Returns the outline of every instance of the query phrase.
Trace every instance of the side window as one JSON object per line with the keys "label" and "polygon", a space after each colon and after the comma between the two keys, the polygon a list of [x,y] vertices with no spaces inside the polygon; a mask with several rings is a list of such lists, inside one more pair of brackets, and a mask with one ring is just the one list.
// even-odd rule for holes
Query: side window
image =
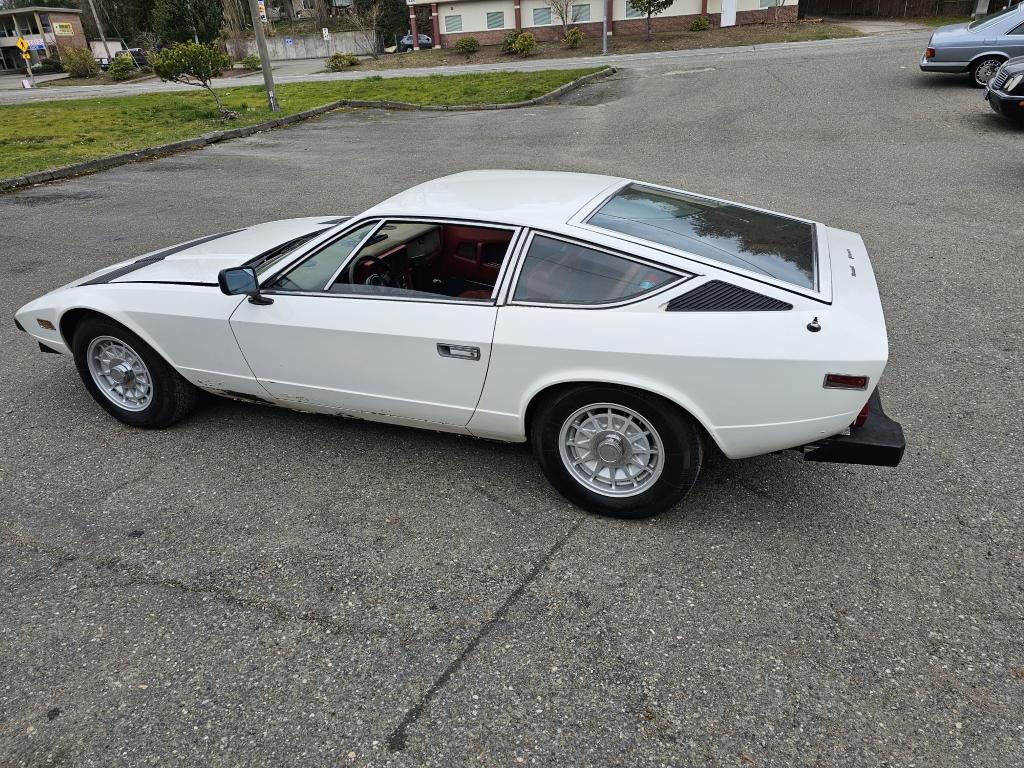
{"label": "side window", "polygon": [[641,295],[679,279],[679,275],[597,250],[557,239],[535,235],[523,263],[513,297],[515,301],[582,305],[611,303]]}
{"label": "side window", "polygon": [[324,291],[327,284],[338,271],[359,244],[379,222],[372,221],[348,233],[303,261],[284,275],[276,279],[266,288],[275,290],[313,292]]}
{"label": "side window", "polygon": [[515,233],[513,229],[444,222],[395,220],[385,222],[352,258],[337,276],[328,291],[338,294],[491,302],[500,271]]}
{"label": "side window", "polygon": [[1024,24],[1022,24],[1011,30],[1008,34],[1013,35],[1024,36]]}

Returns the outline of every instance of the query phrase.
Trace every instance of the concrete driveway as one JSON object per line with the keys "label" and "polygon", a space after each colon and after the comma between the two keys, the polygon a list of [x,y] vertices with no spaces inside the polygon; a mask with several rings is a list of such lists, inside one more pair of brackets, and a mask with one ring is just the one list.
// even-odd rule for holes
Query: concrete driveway
{"label": "concrete driveway", "polygon": [[[345,112],[289,129],[0,197],[3,234],[0,345],[0,765],[9,766],[518,766],[1008,766],[1024,759],[1024,605],[1021,521],[1022,327],[1020,141],[962,81],[918,73],[919,41],[881,41],[636,63],[559,105],[510,112],[434,114]],[[481,166],[619,173],[803,215],[862,233],[873,256],[890,330],[891,363],[882,385],[888,410],[903,423],[911,445],[896,470],[806,464],[790,453],[736,462],[712,459],[687,502],[655,521],[629,524],[584,516],[547,487],[526,448],[215,401],[180,426],[159,433],[128,429],[111,420],[86,396],[68,359],[39,353],[9,319],[22,302],[111,261],[198,235],[279,217],[354,212],[417,181]]]}

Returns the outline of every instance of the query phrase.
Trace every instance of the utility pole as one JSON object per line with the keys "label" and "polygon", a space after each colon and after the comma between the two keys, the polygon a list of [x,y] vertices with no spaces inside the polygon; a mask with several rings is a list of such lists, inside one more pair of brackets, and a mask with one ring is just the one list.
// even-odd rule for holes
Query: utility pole
{"label": "utility pole", "polygon": [[608,0],[603,0],[604,10],[602,32],[602,55],[607,55],[608,51],[608,8],[609,4]]}
{"label": "utility pole", "polygon": [[112,63],[113,57],[111,56],[110,49],[96,10],[95,5],[93,0],[88,0],[91,11],[101,40],[107,57],[108,65]]}
{"label": "utility pole", "polygon": [[248,0],[249,7],[254,29],[254,33],[261,62],[269,108],[272,113],[280,110],[275,93],[275,89],[271,66],[262,24],[261,16],[257,7],[257,0]]}

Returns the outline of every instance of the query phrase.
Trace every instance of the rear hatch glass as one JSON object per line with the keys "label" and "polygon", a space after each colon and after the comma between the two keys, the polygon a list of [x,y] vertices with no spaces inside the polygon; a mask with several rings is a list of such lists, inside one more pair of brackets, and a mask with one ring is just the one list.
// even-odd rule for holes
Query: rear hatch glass
{"label": "rear hatch glass", "polygon": [[596,227],[624,234],[729,266],[742,268],[804,289],[818,290],[815,224],[780,215],[680,192],[629,184],[620,190],[589,217],[588,223]]}

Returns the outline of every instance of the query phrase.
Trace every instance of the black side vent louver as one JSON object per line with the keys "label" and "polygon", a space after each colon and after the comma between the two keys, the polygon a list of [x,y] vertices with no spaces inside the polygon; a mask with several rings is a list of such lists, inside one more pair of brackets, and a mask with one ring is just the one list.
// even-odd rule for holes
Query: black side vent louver
{"label": "black side vent louver", "polygon": [[681,312],[718,311],[787,311],[793,308],[791,304],[742,288],[717,280],[712,280],[672,300],[667,304],[666,311]]}
{"label": "black side vent louver", "polygon": [[758,293],[724,283],[719,280],[714,280],[673,299],[666,308],[669,312],[783,312],[788,309],[793,309],[793,305]]}

